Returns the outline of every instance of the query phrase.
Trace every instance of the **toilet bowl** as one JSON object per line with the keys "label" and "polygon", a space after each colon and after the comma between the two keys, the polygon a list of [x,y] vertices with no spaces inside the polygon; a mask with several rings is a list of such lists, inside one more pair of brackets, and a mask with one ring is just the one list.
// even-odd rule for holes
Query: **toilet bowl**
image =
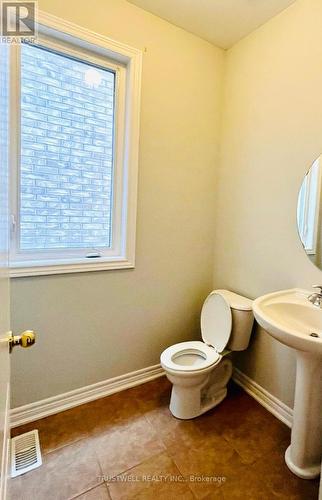
{"label": "toilet bowl", "polygon": [[203,341],[191,341],[174,344],[163,351],[160,360],[167,377],[173,385],[170,402],[170,411],[176,417],[182,419],[190,419],[201,415],[221,402],[227,396],[227,384],[232,374],[232,363],[228,356],[231,351],[245,350],[248,346],[254,319],[252,311],[252,301],[233,292],[226,290],[214,290],[206,299],[203,305],[201,313],[201,332]]}

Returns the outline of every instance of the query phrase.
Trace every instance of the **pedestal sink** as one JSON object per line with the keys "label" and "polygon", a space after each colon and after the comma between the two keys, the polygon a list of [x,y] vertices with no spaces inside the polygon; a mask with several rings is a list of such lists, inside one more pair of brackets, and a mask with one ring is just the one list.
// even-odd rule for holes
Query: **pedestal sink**
{"label": "pedestal sink", "polygon": [[311,479],[316,477],[320,474],[321,466],[322,442],[322,309],[314,305],[307,298],[312,292],[300,289],[292,289],[273,293],[260,297],[254,301],[253,306],[254,315],[258,323],[273,337],[280,342],[296,350],[297,368],[293,422],[290,446],[286,449],[285,458],[286,464],[293,473],[304,479]]}

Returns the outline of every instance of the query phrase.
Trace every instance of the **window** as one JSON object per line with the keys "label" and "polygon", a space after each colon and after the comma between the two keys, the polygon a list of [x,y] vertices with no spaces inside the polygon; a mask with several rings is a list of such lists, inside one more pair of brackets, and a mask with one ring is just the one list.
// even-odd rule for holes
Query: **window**
{"label": "window", "polygon": [[316,255],[316,253],[320,205],[321,189],[321,158],[319,157],[313,164],[303,180],[299,195],[297,211],[297,218],[300,237],[307,254],[312,255]]}
{"label": "window", "polygon": [[[11,68],[12,104],[11,109],[12,199],[11,203],[12,223],[11,268],[14,276],[68,272],[127,267],[133,267],[134,261],[138,119],[138,77],[140,53],[134,49],[126,58],[127,46],[118,54],[105,47],[114,42],[99,39],[99,46],[74,37],[66,39],[58,30],[48,36],[45,27],[36,44],[23,44],[11,48]],[[135,68],[137,79],[132,78]],[[91,42],[95,35],[90,34]]]}

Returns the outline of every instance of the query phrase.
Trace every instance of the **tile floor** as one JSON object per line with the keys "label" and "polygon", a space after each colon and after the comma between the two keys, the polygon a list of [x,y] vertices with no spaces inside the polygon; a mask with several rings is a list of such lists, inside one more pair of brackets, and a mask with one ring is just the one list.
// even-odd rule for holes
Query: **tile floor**
{"label": "tile floor", "polygon": [[229,395],[223,403],[213,410],[193,421],[179,421],[172,417],[168,409],[171,386],[164,376],[151,382],[38,421],[13,430],[13,436],[37,428],[39,432],[43,456],[43,466],[10,481],[11,500],[65,500],[75,498],[80,500],[157,499],[173,500],[214,499],[229,500],[238,499],[247,500],[296,499],[313,500],[318,499],[318,481],[301,480],[290,473],[284,462],[284,451],[290,439],[290,430],[233,383],[229,389]]}

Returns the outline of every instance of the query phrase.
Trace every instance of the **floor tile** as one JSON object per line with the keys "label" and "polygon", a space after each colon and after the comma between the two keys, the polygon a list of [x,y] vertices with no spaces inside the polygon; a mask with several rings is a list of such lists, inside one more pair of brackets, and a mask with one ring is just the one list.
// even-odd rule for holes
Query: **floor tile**
{"label": "floor tile", "polygon": [[319,480],[303,480],[294,475],[288,468],[285,463],[284,456],[285,450],[289,444],[289,441],[284,441],[275,446],[273,450],[265,457],[263,457],[254,464],[252,468],[263,480],[270,490],[272,499],[293,500],[318,500]]}
{"label": "floor tile", "polygon": [[108,492],[107,486],[108,485],[105,484],[98,486],[81,495],[75,498],[77,499],[74,500],[110,500],[110,496]]}
{"label": "floor tile", "polygon": [[131,422],[115,428],[95,437],[93,442],[102,470],[104,476],[112,477],[133,467],[155,454],[165,450],[165,447],[159,438],[157,432],[147,420],[142,416]]}
{"label": "floor tile", "polygon": [[193,500],[194,497],[188,485],[171,458],[166,452],[154,456],[128,471],[120,476],[115,477],[113,481],[109,483],[109,489],[112,500],[143,499],[149,500],[154,499],[172,499]]}
{"label": "floor tile", "polygon": [[227,481],[222,485],[221,490],[224,500],[271,500],[272,497],[271,492],[263,479],[262,475],[258,474],[256,470],[252,469],[249,465],[237,463],[233,461],[230,465],[230,471],[227,472]]}
{"label": "floor tile", "polygon": [[34,429],[38,429],[41,448],[43,454],[56,450],[62,447],[78,441],[88,436],[88,425],[86,420],[84,417],[84,406],[80,406],[39,420],[19,427],[12,430],[12,437]]}
{"label": "floor tile", "polygon": [[244,467],[237,453],[223,437],[215,435],[207,440],[196,440],[188,446],[183,445],[179,442],[177,446],[172,446],[168,451],[181,473],[189,478],[189,485],[195,496],[199,499],[201,499],[211,494],[217,489],[222,487],[223,483],[231,480],[232,476]]}
{"label": "floor tile", "polygon": [[276,420],[273,416],[269,415],[269,419],[263,412],[253,412],[253,418],[247,418],[246,422],[233,428],[224,430],[223,435],[238,453],[241,457],[243,462],[248,464],[252,464],[259,458],[264,456],[273,449],[276,443],[280,442],[289,436],[290,440],[290,431],[287,427]]}
{"label": "floor tile", "polygon": [[206,440],[209,435],[216,433],[224,437],[237,452],[240,456],[243,463],[250,464],[254,463],[257,459],[265,455],[278,443],[286,439],[290,439],[290,431],[287,426],[279,421],[262,407],[252,398],[246,394],[241,389],[231,386],[231,392],[228,398],[215,408],[197,420],[196,425],[203,435]]}
{"label": "floor tile", "polygon": [[21,483],[21,476],[17,476],[19,477],[13,478],[8,480],[7,486],[8,494],[8,498],[11,500],[20,499],[22,490]]}
{"label": "floor tile", "polygon": [[203,437],[194,420],[180,420],[172,416],[168,407],[155,408],[146,414],[146,418],[154,428],[158,429],[158,435],[165,445],[169,448],[176,446],[180,443],[187,446],[191,446],[195,443],[200,442]]}
{"label": "floor tile", "polygon": [[120,393],[113,394],[107,397],[94,401],[83,406],[83,413],[84,423],[87,427],[88,432],[92,435],[97,435],[131,422],[141,415],[143,414],[138,401],[131,389]]}
{"label": "floor tile", "polygon": [[[12,434],[16,435],[35,428],[39,429],[44,463],[42,467],[10,481],[11,500],[66,500],[77,497],[82,500],[129,499],[163,499],[242,500],[318,500],[318,481],[307,481],[299,479],[290,472],[284,463],[284,452],[290,440],[290,430],[280,422],[237,386],[230,384],[227,398],[217,407],[198,418],[187,421],[174,418],[169,411],[171,384],[164,376],[150,382],[21,427],[13,430]],[[103,486],[102,481],[119,475],[129,477],[133,474],[139,476],[154,476],[162,474],[181,475],[185,481],[150,480],[131,482],[127,480],[113,481]]]}
{"label": "floor tile", "polygon": [[130,390],[133,395],[139,404],[143,412],[146,414],[150,411],[156,408],[167,408],[169,404],[172,387],[172,385],[165,376],[163,376],[145,384],[140,385]]}
{"label": "floor tile", "polygon": [[44,456],[43,465],[39,468],[25,474],[19,478],[19,481],[12,491],[11,500],[66,500],[81,494],[102,483],[102,473],[91,443],[86,441],[79,442],[62,448]]}
{"label": "floor tile", "polygon": [[248,419],[252,417],[254,413],[261,412],[269,414],[266,410],[259,405],[256,401],[243,391],[240,387],[233,383],[228,384],[228,395],[219,405],[194,420],[197,426],[202,428],[204,432],[208,430],[211,434],[215,432],[222,435],[227,430],[229,430],[243,424],[244,422],[248,422]]}
{"label": "floor tile", "polygon": [[208,494],[205,498],[204,496],[204,500],[224,500],[224,499],[221,487],[216,489],[212,490],[210,494]]}

